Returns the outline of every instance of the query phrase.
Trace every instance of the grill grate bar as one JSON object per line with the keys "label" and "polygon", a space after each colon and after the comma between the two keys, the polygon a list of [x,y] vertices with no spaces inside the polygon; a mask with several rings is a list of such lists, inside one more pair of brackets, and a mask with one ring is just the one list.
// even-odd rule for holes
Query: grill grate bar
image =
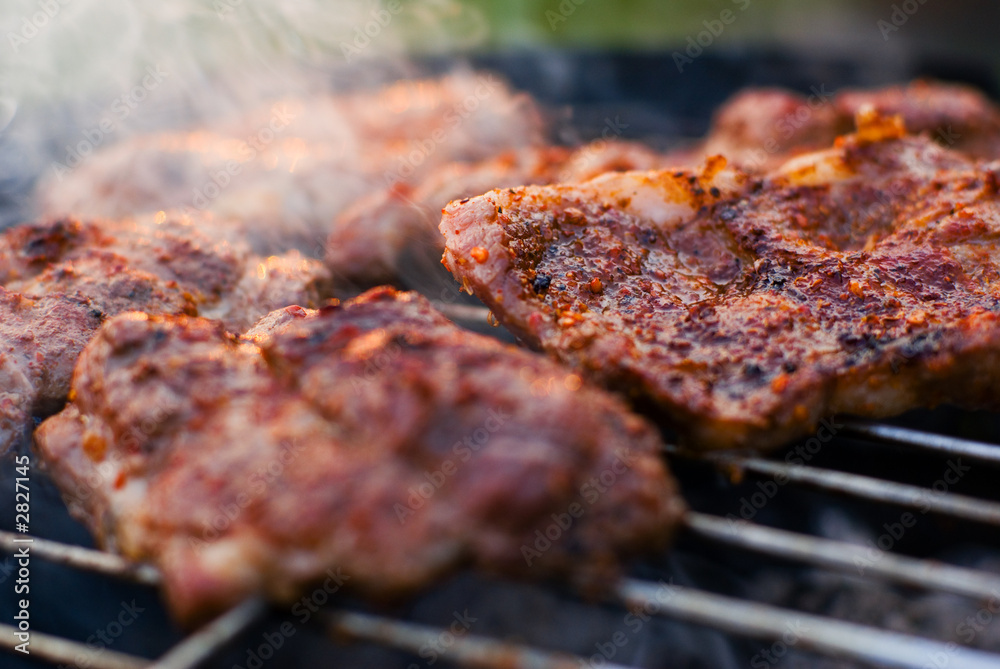
{"label": "grill grate bar", "polygon": [[1000,503],[880,479],[861,475],[814,467],[774,462],[760,458],[715,454],[692,454],[693,457],[740,470],[744,470],[815,488],[871,501],[913,508],[989,525],[1000,526]]}
{"label": "grill grate bar", "polygon": [[[587,664],[585,659],[568,654],[545,651],[492,639],[468,635],[464,636],[452,636],[454,642],[445,648],[443,644],[438,647],[443,650],[441,657],[460,666],[482,669],[577,669]],[[332,637],[375,642],[418,654],[429,641],[440,638],[447,630],[358,612],[338,611],[324,616],[328,632]],[[600,666],[610,669],[628,669],[620,665],[604,663]]]}
{"label": "grill grate bar", "polygon": [[[930,640],[893,633],[841,621],[663,583],[659,584],[627,579],[618,588],[618,597],[627,607],[712,627],[732,634],[769,639],[781,639],[793,625],[806,631],[798,639],[801,648],[830,656],[903,667],[924,667],[931,657],[947,657],[959,667],[1000,669],[1000,657]],[[156,662],[108,651],[93,665],[99,669],[134,669],[141,666],[159,669],[193,669],[214,654],[267,612],[267,605],[260,599],[252,599],[226,613],[173,648]],[[455,642],[442,656],[468,667],[533,669],[537,667],[579,667],[586,661],[572,655],[535,649],[492,639],[469,636],[454,638]],[[361,613],[340,611],[326,615],[327,630],[336,637],[372,641],[417,653],[429,639],[436,638],[448,630]],[[141,573],[126,564],[116,573],[95,556],[100,551],[48,542],[53,545],[37,553],[43,560],[55,555],[61,563],[86,569],[97,568],[106,573],[136,580]],[[82,644],[45,634],[32,633],[33,655],[57,663],[71,663],[90,650]],[[903,558],[913,572],[902,579],[916,578],[920,568],[939,575],[929,587],[963,592],[969,588],[961,583],[965,570]],[[687,526],[708,536],[728,532],[728,520],[691,512]],[[739,544],[771,551],[775,535],[788,534],[801,539],[801,535],[756,526],[749,540],[740,539]],[[0,625],[4,649],[14,649],[14,627]],[[815,555],[835,542],[806,538],[817,543],[808,554]],[[800,550],[777,554],[801,560]],[[899,557],[886,555],[882,558],[887,566]],[[977,595],[988,591],[981,583]],[[836,556],[829,559],[832,567],[838,560]],[[65,551],[49,550],[61,546]]]}
{"label": "grill grate bar", "polygon": [[619,597],[629,608],[707,626],[737,635],[770,640],[784,639],[793,633],[795,649],[817,652],[823,655],[885,666],[913,669],[935,666],[936,659],[945,658],[947,665],[967,669],[1000,669],[1000,656],[928,639],[886,631],[865,626],[673,585],[666,586],[634,580],[626,580],[619,588]]}
{"label": "grill grate bar", "polygon": [[450,303],[435,300],[431,300],[432,306],[443,314],[449,319],[457,323],[466,322],[481,324],[487,322],[491,311],[488,308],[474,305]]}
{"label": "grill grate bar", "polygon": [[851,420],[844,420],[845,432],[877,441],[901,444],[949,455],[956,455],[994,464],[1000,464],[1000,445],[997,445],[889,425]]}
{"label": "grill grate bar", "polygon": [[1000,575],[902,556],[868,547],[815,537],[753,524],[742,520],[732,522],[723,518],[689,511],[685,519],[686,528],[703,538],[783,558],[796,560],[812,565],[846,572],[855,571],[861,576],[876,576],[906,585],[960,595],[978,599],[988,592],[1000,592]]}
{"label": "grill grate bar", "polygon": [[115,554],[34,537],[30,537],[0,530],[0,552],[16,553],[17,540],[31,539],[30,550],[33,555],[51,562],[101,574],[108,575],[146,585],[155,586],[160,583],[160,575],[157,569],[151,565],[131,562],[125,558]]}
{"label": "grill grate bar", "polygon": [[236,606],[192,634],[175,646],[156,662],[150,669],[192,669],[199,666],[215,654],[230,642],[237,638],[250,626],[266,615],[268,608],[263,599],[251,598]]}
{"label": "grill grate bar", "polygon": [[[138,669],[150,667],[150,661],[145,659],[110,650],[106,648],[97,653],[90,646],[53,635],[32,631],[30,638],[30,657],[59,665],[74,666],[83,658],[87,660],[86,666],[92,669]],[[19,642],[14,635],[18,628],[0,623],[0,649],[16,653],[14,649]]]}

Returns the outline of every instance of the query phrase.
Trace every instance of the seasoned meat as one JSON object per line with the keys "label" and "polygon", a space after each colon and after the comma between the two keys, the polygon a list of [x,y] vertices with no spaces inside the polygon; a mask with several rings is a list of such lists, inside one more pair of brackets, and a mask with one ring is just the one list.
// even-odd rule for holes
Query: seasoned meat
{"label": "seasoned meat", "polygon": [[866,108],[872,108],[883,116],[901,115],[910,132],[926,134],[940,144],[979,158],[1000,159],[1000,108],[975,89],[968,86],[918,80],[906,85],[872,89],[844,89],[835,93],[816,86],[811,93],[803,95],[780,89],[763,88],[742,90],[724,104],[716,114],[709,134],[699,146],[671,155],[672,164],[693,165],[710,155],[723,154],[732,165],[753,173],[763,173],[776,168],[793,156],[829,146],[837,136],[852,132],[856,115]]}
{"label": "seasoned meat", "polygon": [[358,201],[335,219],[327,244],[326,261],[337,278],[364,285],[402,278],[406,284],[426,286],[426,276],[438,263],[443,247],[443,240],[437,229],[442,208],[450,201],[478,195],[490,190],[529,184],[582,181],[606,172],[656,168],[664,166],[663,157],[642,145],[626,142],[600,140],[573,150],[557,147],[532,147],[507,152],[477,163],[457,162],[440,167],[413,184],[396,184]]}
{"label": "seasoned meat", "polygon": [[456,328],[416,295],[377,289],[345,304],[315,312],[292,306],[269,316],[240,341],[205,319],[124,314],[105,325],[83,353],[73,380],[74,401],[64,412],[44,423],[36,433],[38,448],[72,509],[105,545],[133,559],[154,562],[163,572],[165,593],[174,616],[184,623],[197,622],[259,591],[280,602],[293,601],[309,584],[334,575],[354,591],[377,597],[399,597],[464,564],[504,574],[538,577],[560,575],[582,587],[598,587],[616,574],[622,558],[665,543],[683,508],[660,456],[661,443],[654,429],[612,396],[587,385],[574,373],[544,358]]}
{"label": "seasoned meat", "polygon": [[979,91],[969,86],[931,82],[919,80],[906,85],[871,90],[857,89],[846,89],[837,93],[833,104],[842,119],[852,119],[867,106],[884,116],[901,115],[909,131],[913,133],[926,133],[938,143],[978,158],[990,160],[1000,159],[1000,108]]}
{"label": "seasoned meat", "polygon": [[717,111],[710,132],[698,149],[691,154],[686,164],[695,164],[707,156],[721,154],[733,165],[750,172],[761,173],[777,167],[792,156],[830,146],[838,135],[850,132],[853,128],[853,115],[845,118],[839,116],[830,101],[816,96],[809,97],[780,89],[746,89],[736,94]]}
{"label": "seasoned meat", "polygon": [[398,183],[405,185],[448,161],[485,159],[508,148],[539,142],[543,121],[529,97],[517,94],[492,75],[458,74],[435,80],[407,81],[371,91],[281,101],[238,119],[188,131],[134,136],[95,154],[70,171],[59,171],[42,185],[39,195],[43,214],[117,218],[168,209],[212,212],[258,253],[268,255],[296,248],[310,257],[322,257],[331,222],[338,213],[364,194]]}
{"label": "seasoned meat", "polygon": [[101,313],[91,307],[86,299],[71,298],[61,294],[47,295],[32,299],[0,288],[0,455],[19,444],[25,443],[35,415],[54,412],[60,408],[58,400],[66,398],[74,362],[90,336],[102,323]]}
{"label": "seasoned meat", "polygon": [[295,252],[268,258],[254,256],[238,242],[214,241],[198,230],[212,226],[210,219],[160,215],[117,221],[81,222],[70,218],[17,226],[0,233],[0,286],[5,286],[0,350],[4,351],[5,380],[0,385],[0,453],[18,442],[33,415],[44,415],[60,408],[67,394],[72,368],[79,352],[104,319],[126,311],[141,310],[148,313],[199,315],[217,319],[233,332],[240,332],[273,309],[291,304],[318,304],[328,287],[328,273],[318,261],[304,259]]}
{"label": "seasoned meat", "polygon": [[698,173],[685,170],[607,175],[582,184],[494,191],[468,202],[449,204],[440,227],[448,242],[443,262],[517,336],[600,382],[632,396],[638,404],[668,418],[690,447],[772,447],[809,432],[820,419],[839,412],[880,417],[942,402],[995,407],[1000,357],[1000,257],[994,243],[1000,230],[999,163],[980,165],[923,137],[906,137],[900,118],[862,117],[859,131],[826,151],[799,157],[766,178],[755,179],[724,167],[717,156]]}

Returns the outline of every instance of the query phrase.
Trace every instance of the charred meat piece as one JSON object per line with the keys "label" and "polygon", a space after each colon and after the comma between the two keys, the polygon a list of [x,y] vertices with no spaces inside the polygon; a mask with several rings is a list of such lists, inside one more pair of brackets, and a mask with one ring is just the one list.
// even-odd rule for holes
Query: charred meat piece
{"label": "charred meat piece", "polygon": [[749,172],[764,173],[779,166],[793,156],[827,147],[839,136],[853,131],[855,116],[867,107],[884,116],[901,115],[909,131],[914,134],[924,133],[938,143],[977,158],[1000,159],[1000,108],[978,91],[968,86],[918,80],[909,84],[875,89],[844,89],[835,93],[816,86],[810,93],[802,95],[781,89],[749,89],[739,92],[723,105],[716,114],[709,134],[701,144],[693,149],[672,154],[673,164],[697,164],[706,156],[721,154],[734,166]]}
{"label": "charred meat piece", "polygon": [[[162,570],[166,597],[176,618],[192,624],[260,591],[276,601],[292,601],[311,583],[335,573],[352,590],[376,597],[399,597],[462,565],[518,576],[559,576],[584,587],[599,587],[616,574],[624,557],[666,543],[683,507],[660,456],[662,445],[654,429],[612,396],[587,385],[574,373],[544,358],[462,330],[434,311],[423,297],[377,288],[350,302],[316,312],[294,307],[275,312],[240,341],[205,319],[124,314],[105,325],[83,353],[73,380],[74,401],[64,412],[44,423],[36,433],[38,448],[74,513],[90,527],[101,544],[134,559],[152,561]],[[542,553],[535,544],[554,518],[562,524],[561,535]]]}
{"label": "charred meat piece", "polygon": [[3,317],[0,335],[5,380],[0,385],[0,453],[19,441],[34,415],[44,415],[60,408],[67,395],[72,368],[81,349],[105,318],[127,311],[139,310],[155,314],[200,315],[216,319],[233,332],[242,332],[268,311],[291,304],[318,304],[328,287],[328,273],[318,261],[306,260],[294,252],[265,259],[251,254],[239,243],[213,240],[199,232],[198,227],[211,227],[211,220],[163,214],[119,221],[81,222],[70,218],[17,226],[0,233],[0,286],[4,286]]}
{"label": "charred meat piece", "polygon": [[413,184],[396,184],[358,201],[336,218],[327,244],[326,261],[337,279],[363,285],[401,279],[405,284],[425,286],[428,274],[438,268],[444,242],[437,228],[443,207],[451,201],[479,195],[490,190],[529,184],[583,181],[608,171],[646,170],[664,166],[663,156],[636,143],[600,140],[575,149],[556,147],[530,147],[507,152],[477,163],[457,162],[440,167]]}
{"label": "charred meat piece", "polygon": [[332,219],[357,198],[389,185],[409,183],[450,161],[484,159],[507,149],[540,142],[543,123],[531,98],[515,92],[491,74],[455,74],[435,80],[405,81],[371,91],[284,100],[236,119],[188,131],[134,136],[97,153],[69,173],[54,175],[41,186],[39,197],[43,214],[117,218],[161,210],[211,211],[262,255],[297,249],[311,257],[322,257]]}
{"label": "charred meat piece", "polygon": [[500,190],[447,208],[440,228],[448,240],[444,263],[517,336],[670,420],[692,448],[771,447],[808,433],[820,419],[840,412],[879,417],[945,402],[974,407],[996,407],[1000,346],[1000,260],[994,243],[1000,230],[999,164],[981,165],[926,138],[905,136],[900,119],[869,114],[861,120],[858,133],[840,140],[835,148],[795,159],[763,180],[718,167],[722,158],[713,159],[700,173],[679,170],[604,176],[582,184]]}

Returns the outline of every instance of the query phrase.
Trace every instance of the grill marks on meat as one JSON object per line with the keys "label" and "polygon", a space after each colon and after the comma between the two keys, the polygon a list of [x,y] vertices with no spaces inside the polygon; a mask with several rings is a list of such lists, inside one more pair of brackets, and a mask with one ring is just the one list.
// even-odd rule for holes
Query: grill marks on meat
{"label": "grill marks on meat", "polygon": [[68,218],[14,227],[0,234],[0,285],[4,286],[3,325],[0,334],[0,350],[6,351],[4,381],[0,386],[6,398],[0,402],[0,453],[20,441],[35,415],[44,415],[58,409],[65,399],[75,358],[104,319],[126,311],[141,310],[147,313],[201,315],[220,320],[226,327],[239,333],[270,310],[293,303],[316,304],[327,289],[328,274],[319,262],[306,260],[294,253],[263,259],[251,254],[240,244],[211,240],[195,228],[207,220],[163,215],[117,221],[83,222]]}
{"label": "grill marks on meat", "polygon": [[[286,602],[331,568],[340,569],[356,591],[382,597],[402,594],[467,563],[503,574],[547,576],[558,573],[581,585],[594,585],[615,574],[623,556],[665,543],[683,507],[658,454],[662,446],[654,430],[613,397],[588,386],[568,370],[545,359],[456,328],[418,296],[379,288],[343,305],[315,312],[292,307],[271,314],[240,341],[203,319],[125,315],[108,322],[84,352],[74,378],[74,402],[39,428],[36,439],[74,513],[89,525],[101,542],[134,559],[155,561],[164,574],[166,595],[175,615],[187,624],[222,610],[256,591]],[[551,548],[528,567],[521,547],[534,545],[535,533],[577,502],[585,511]],[[607,470],[616,472],[617,481],[602,494],[582,496],[587,481]],[[213,530],[211,524],[225,507],[238,510],[222,531]],[[97,488],[85,487],[100,470]],[[419,498],[421,485],[434,491]]]}
{"label": "grill marks on meat", "polygon": [[[904,137],[900,121],[871,115],[863,118],[858,134],[841,140],[835,148],[793,160],[767,179],[753,179],[723,170],[710,176],[679,171],[604,176],[581,185],[494,191],[465,204],[451,203],[440,226],[447,240],[444,264],[523,340],[669,416],[691,447],[774,446],[809,432],[821,417],[843,412],[879,417],[946,401],[973,406],[995,406],[996,363],[1000,357],[996,237],[999,226],[996,164],[981,166],[922,137]],[[479,263],[470,252],[478,246],[489,254]]]}

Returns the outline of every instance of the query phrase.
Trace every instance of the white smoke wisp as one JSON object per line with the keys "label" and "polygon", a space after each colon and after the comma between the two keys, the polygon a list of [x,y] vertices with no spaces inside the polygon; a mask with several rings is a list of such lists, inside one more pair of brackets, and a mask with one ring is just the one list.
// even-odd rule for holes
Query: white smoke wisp
{"label": "white smoke wisp", "polygon": [[[4,0],[0,21],[0,210],[14,201],[80,141],[105,148],[136,133],[155,130],[209,127],[282,98],[307,98],[316,94],[381,84],[402,74],[420,74],[410,56],[428,54],[459,54],[482,44],[489,36],[489,27],[482,15],[459,0],[176,0],[160,3],[140,3],[133,0]],[[24,216],[0,211],[0,227]]]}
{"label": "white smoke wisp", "polygon": [[[128,0],[5,0],[6,9],[0,17],[0,84],[6,97],[21,101],[46,101],[79,100],[132,87],[148,65],[155,64],[172,73],[178,87],[192,94],[212,94],[208,86],[242,71],[248,77],[263,77],[262,87],[273,86],[291,75],[307,78],[306,73],[382,58],[437,51],[455,52],[474,47],[488,37],[488,27],[480,14],[457,0],[351,0],[332,2],[317,0],[176,0],[166,3],[139,3]],[[288,90],[303,83],[284,81]],[[245,91],[248,81],[240,81],[238,91]]]}

